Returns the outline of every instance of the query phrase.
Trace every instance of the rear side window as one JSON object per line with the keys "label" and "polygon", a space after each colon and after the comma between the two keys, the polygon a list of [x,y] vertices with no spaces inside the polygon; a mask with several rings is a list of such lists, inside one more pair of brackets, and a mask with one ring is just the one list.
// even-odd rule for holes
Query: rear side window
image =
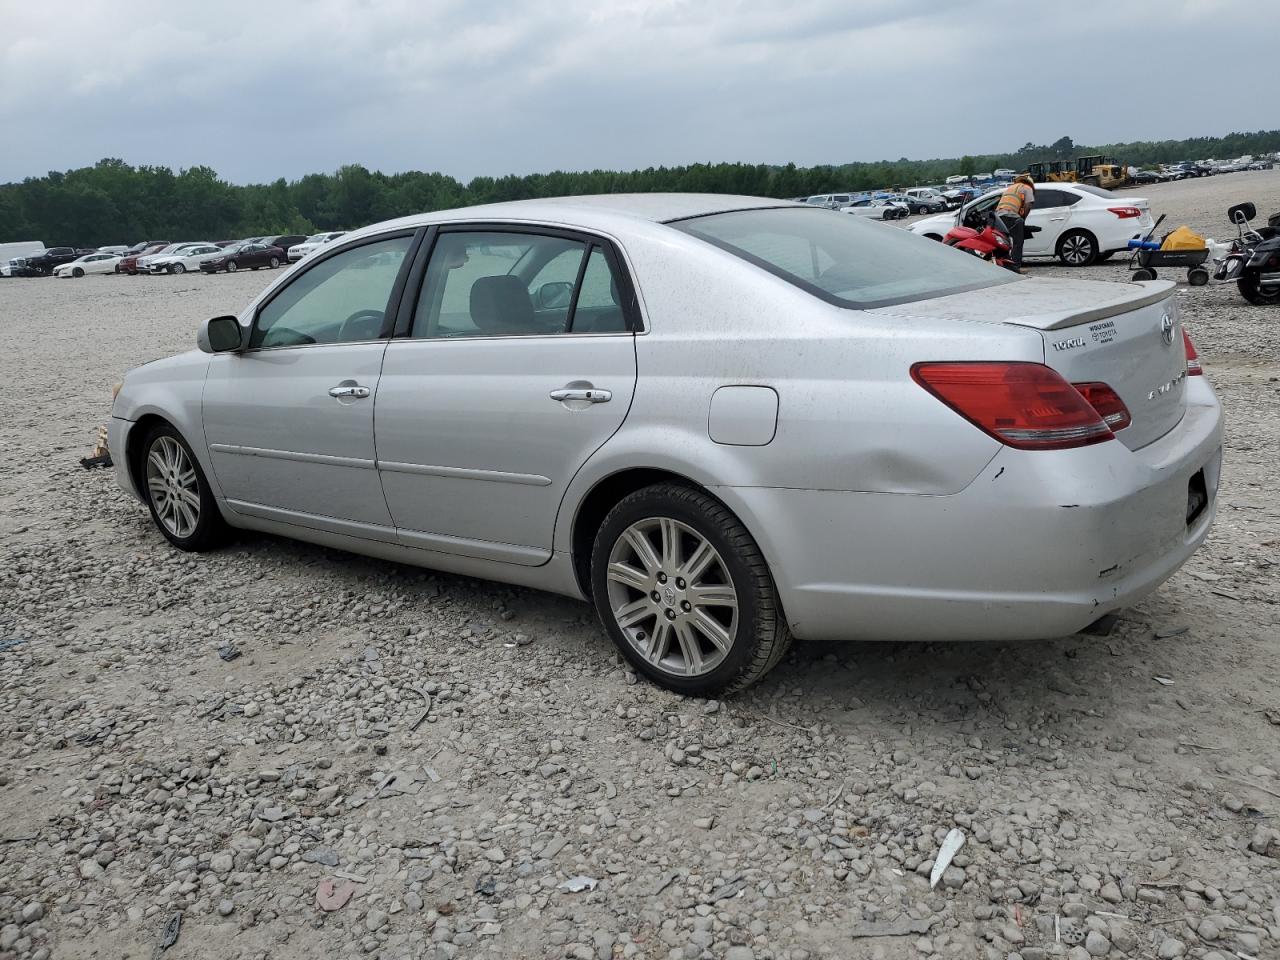
{"label": "rear side window", "polygon": [[927,299],[1012,282],[1018,279],[1007,271],[923,237],[896,228],[829,211],[798,208],[773,208],[725,213],[674,222],[670,225],[727,251],[833,304],[853,308],[870,308]]}
{"label": "rear side window", "polygon": [[600,245],[570,237],[494,231],[441,232],[432,250],[411,333],[415,338],[441,338],[541,336],[569,333],[624,333],[628,329],[612,264]]}

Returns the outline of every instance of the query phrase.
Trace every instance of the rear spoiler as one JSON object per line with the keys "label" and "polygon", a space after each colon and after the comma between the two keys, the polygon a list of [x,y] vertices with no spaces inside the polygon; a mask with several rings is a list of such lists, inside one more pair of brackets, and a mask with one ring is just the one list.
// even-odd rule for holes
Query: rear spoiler
{"label": "rear spoiler", "polygon": [[[1055,330],[1093,322],[1136,310],[1167,299],[1176,287],[1176,282],[1169,280],[1130,281],[1125,287],[1142,287],[1146,292],[1137,297],[1129,296],[1116,299],[1088,309],[1064,311],[1057,315],[1038,312],[1034,315],[1039,322],[1027,325],[1043,330]],[[1005,322],[1018,323],[1022,318],[1011,318]]]}

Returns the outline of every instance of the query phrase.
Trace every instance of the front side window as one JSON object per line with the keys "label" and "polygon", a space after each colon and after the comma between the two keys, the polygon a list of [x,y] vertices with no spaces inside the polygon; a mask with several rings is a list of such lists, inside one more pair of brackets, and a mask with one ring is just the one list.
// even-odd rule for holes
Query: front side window
{"label": "front side window", "polygon": [[572,332],[625,332],[627,327],[617,294],[618,286],[610,264],[601,247],[578,239],[548,235],[494,231],[447,231],[440,234],[431,253],[411,333],[415,338],[442,338],[557,335]]}
{"label": "front side window", "polygon": [[1008,272],[922,237],[857,218],[798,208],[772,208],[709,215],[672,223],[674,227],[721,248],[829,302],[841,306],[862,309],[923,300],[1018,280]]}
{"label": "front side window", "polygon": [[324,260],[298,276],[260,310],[250,335],[250,348],[262,348],[376,340],[383,330],[389,300],[403,261],[412,241],[412,236],[402,236],[366,244],[346,250]]}

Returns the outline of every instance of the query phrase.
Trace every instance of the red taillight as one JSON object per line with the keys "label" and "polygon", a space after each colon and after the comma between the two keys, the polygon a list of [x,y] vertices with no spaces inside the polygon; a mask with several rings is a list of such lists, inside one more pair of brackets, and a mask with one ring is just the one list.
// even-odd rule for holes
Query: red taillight
{"label": "red taillight", "polygon": [[1113,432],[1124,429],[1131,424],[1131,416],[1124,402],[1108,384],[1100,382],[1074,383],[1076,389],[1093,408]]}
{"label": "red taillight", "polygon": [[1109,211],[1121,219],[1139,218],[1142,214],[1142,210],[1136,207],[1130,206],[1121,207],[1108,208]]}
{"label": "red taillight", "polygon": [[1184,328],[1182,332],[1186,358],[1186,372],[1188,376],[1198,376],[1203,374],[1202,366],[1198,358],[1198,353],[1188,333]]}
{"label": "red taillight", "polygon": [[1110,440],[1114,436],[1112,430],[1078,390],[1048,366],[1027,362],[928,362],[914,364],[910,372],[914,380],[957,413],[1004,444],[1020,449],[1039,450],[1072,448]]}

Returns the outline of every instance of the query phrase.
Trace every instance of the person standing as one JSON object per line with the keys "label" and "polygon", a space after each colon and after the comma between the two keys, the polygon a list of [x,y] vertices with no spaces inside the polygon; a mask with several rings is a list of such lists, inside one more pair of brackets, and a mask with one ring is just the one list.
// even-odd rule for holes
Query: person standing
{"label": "person standing", "polygon": [[1023,248],[1025,232],[1025,221],[1035,202],[1035,194],[1033,180],[1029,173],[1024,172],[1017,175],[1003,192],[995,209],[995,216],[1004,224],[1011,241],[1011,256],[1016,269],[1022,273]]}

